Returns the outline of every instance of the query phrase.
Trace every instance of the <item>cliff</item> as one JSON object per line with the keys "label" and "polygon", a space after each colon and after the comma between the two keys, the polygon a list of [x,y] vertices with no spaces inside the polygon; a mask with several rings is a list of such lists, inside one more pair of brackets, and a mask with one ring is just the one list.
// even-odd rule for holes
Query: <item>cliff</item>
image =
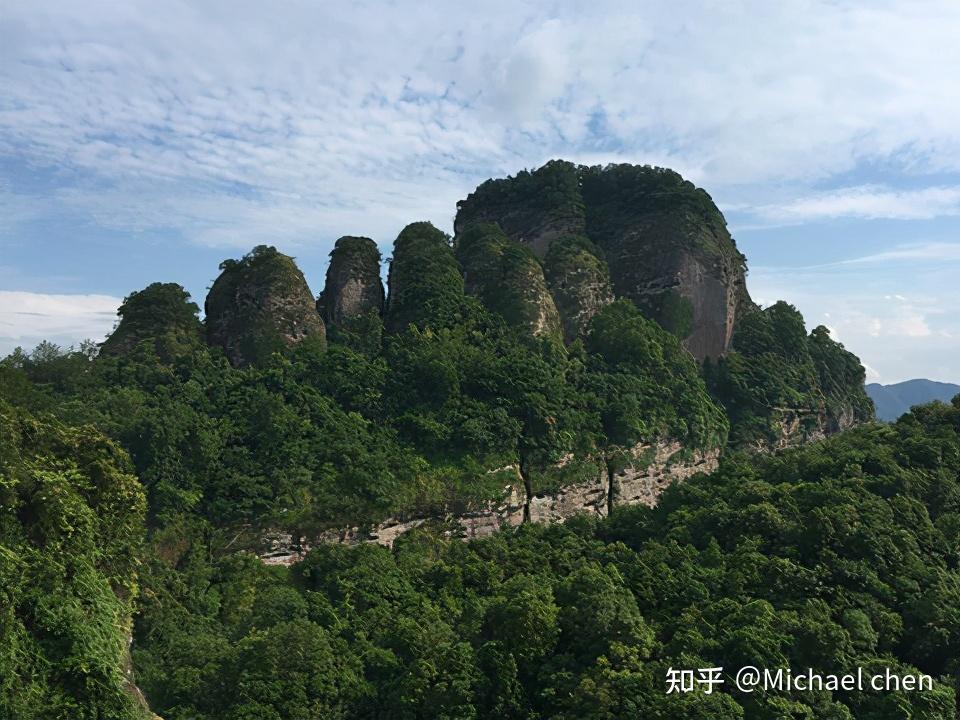
{"label": "cliff", "polygon": [[487,308],[503,317],[510,325],[521,328],[535,336],[546,335],[561,336],[560,317],[547,284],[542,267],[530,249],[508,238],[497,225],[475,224],[456,237],[456,255],[463,273],[466,292],[479,298]]}
{"label": "cliff", "polygon": [[344,236],[337,240],[330,256],[330,263],[327,270],[325,287],[317,303],[317,308],[328,326],[341,326],[347,321],[370,311],[381,314],[383,310],[385,295],[380,275],[381,254],[373,240],[365,237]]}
{"label": "cliff", "polygon": [[564,335],[568,341],[572,341],[584,334],[591,319],[604,307],[613,302],[615,298],[607,265],[598,248],[583,235],[569,235],[554,241],[551,245],[544,262],[546,279],[563,322]]}
{"label": "cliff", "polygon": [[220,265],[221,272],[208,293],[205,304],[207,337],[209,343],[223,348],[233,365],[242,366],[263,362],[271,353],[284,350],[306,340],[325,343],[325,326],[317,311],[313,295],[301,272],[292,259],[271,247],[259,246],[239,260],[228,260]]}
{"label": "cliff", "polygon": [[202,342],[202,326],[198,318],[198,308],[183,287],[174,283],[153,283],[142,290],[131,294],[125,298],[117,313],[120,322],[101,347],[101,354],[106,356],[127,354],[142,342],[151,341],[154,350],[161,358],[166,360],[194,349]]}
{"label": "cliff", "polygon": [[807,334],[802,314],[787,303],[779,302],[767,308],[748,314],[737,324],[732,351],[715,364],[706,363],[704,370],[708,385],[724,406],[731,420],[730,442],[732,446],[764,451],[779,449],[819,439],[873,419],[874,407],[864,388],[865,371],[858,358],[832,339],[827,328],[820,326]]}
{"label": "cliff", "polygon": [[[729,347],[736,318],[753,307],[745,288],[745,262],[727,230],[724,218],[707,193],[669,169],[624,165],[586,167],[553,160],[541,169],[487,182],[459,204],[455,227],[458,235],[474,223],[497,223],[509,237],[530,247],[540,257],[548,257],[553,242],[570,235],[586,236],[601,250],[610,268],[615,295],[630,299],[649,316],[682,339],[686,348],[699,359],[721,356]],[[565,326],[573,328],[579,323],[564,317]]]}
{"label": "cliff", "polygon": [[385,316],[385,324],[388,331],[399,332],[411,324],[427,327],[440,327],[455,324],[460,315],[464,294],[464,282],[447,235],[428,222],[416,222],[405,227],[395,241],[388,276],[389,292]]}

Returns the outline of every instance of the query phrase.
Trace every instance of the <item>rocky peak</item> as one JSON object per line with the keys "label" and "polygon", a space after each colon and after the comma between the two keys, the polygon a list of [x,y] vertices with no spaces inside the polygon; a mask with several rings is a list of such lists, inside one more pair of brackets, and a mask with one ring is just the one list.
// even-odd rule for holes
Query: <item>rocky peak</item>
{"label": "rocky peak", "polygon": [[[459,205],[455,225],[458,236],[474,223],[496,222],[510,238],[530,247],[539,257],[548,257],[552,243],[570,235],[585,237],[598,247],[609,265],[612,284],[617,296],[629,298],[649,316],[682,339],[686,347],[699,359],[720,356],[729,348],[737,316],[753,307],[745,288],[745,262],[727,230],[724,218],[707,193],[670,170],[645,166],[621,165],[586,167],[554,160],[540,169],[486,182]],[[572,310],[576,315],[579,304],[558,300],[569,333],[580,322],[565,315]]]}
{"label": "rocky peak", "polygon": [[541,265],[531,250],[507,237],[497,225],[481,223],[470,225],[456,240],[456,254],[464,274],[466,292],[479,298],[487,308],[499,314],[511,325],[525,329],[534,335],[561,335],[560,317],[546,282]]}
{"label": "rocky peak", "polygon": [[552,242],[544,263],[546,279],[563,322],[564,336],[570,343],[585,333],[589,321],[604,307],[615,300],[607,264],[600,256],[599,250],[587,237],[574,234]]}
{"label": "rocky peak", "polygon": [[345,236],[338,239],[330,256],[330,264],[327,271],[325,288],[317,303],[317,308],[328,325],[338,326],[371,310],[382,314],[385,296],[380,274],[381,253],[372,239],[364,237]]}
{"label": "rocky peak", "polygon": [[301,272],[292,258],[277,251],[274,247],[259,246],[239,260],[226,260],[220,265],[221,273],[209,291],[205,304],[208,343],[223,347],[232,364],[242,366],[263,362],[272,352],[281,351],[308,339],[321,343],[325,342],[325,326],[316,308],[313,296]]}
{"label": "rocky peak", "polygon": [[455,322],[461,310],[464,296],[464,282],[451,246],[449,237],[428,222],[416,222],[405,227],[396,239],[388,275],[389,292],[385,317],[386,329],[391,332],[403,331],[410,324],[425,326],[448,326]]}
{"label": "rocky peak", "polygon": [[539,258],[545,257],[553,240],[569,235],[582,235],[585,231],[585,211],[579,187],[580,181],[578,167],[567,161],[553,160],[537,170],[520,172],[506,179],[491,179],[482,184],[464,200],[458,203],[455,224],[455,233],[458,237],[473,223],[496,223],[512,239],[531,248]]}
{"label": "rocky peak", "polygon": [[125,298],[117,313],[119,320],[117,327],[101,346],[101,355],[117,355],[129,352],[145,341],[152,341],[156,352],[161,358],[168,359],[196,347],[202,340],[202,326],[198,318],[198,308],[183,287],[174,283],[153,283],[142,290],[132,293]]}

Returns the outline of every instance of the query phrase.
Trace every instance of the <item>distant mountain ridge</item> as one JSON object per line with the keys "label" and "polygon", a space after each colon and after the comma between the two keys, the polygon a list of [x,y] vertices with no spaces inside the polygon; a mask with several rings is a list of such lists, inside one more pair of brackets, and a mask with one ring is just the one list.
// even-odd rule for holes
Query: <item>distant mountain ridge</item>
{"label": "distant mountain ridge", "polygon": [[875,404],[877,418],[881,420],[892,421],[909,411],[912,406],[931,402],[937,400],[948,402],[956,395],[960,393],[960,385],[935,381],[927,379],[914,379],[888,385],[872,383],[866,385],[866,391]]}

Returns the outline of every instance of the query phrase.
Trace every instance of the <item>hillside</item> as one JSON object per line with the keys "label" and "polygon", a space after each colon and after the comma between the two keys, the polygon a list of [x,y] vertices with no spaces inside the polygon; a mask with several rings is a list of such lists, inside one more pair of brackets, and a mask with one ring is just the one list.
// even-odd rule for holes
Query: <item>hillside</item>
{"label": "hillside", "polygon": [[[668,616],[691,610],[656,581],[684,554],[707,553],[719,575],[712,591],[724,599],[743,561],[735,533],[715,553],[707,535],[770,530],[771,563],[786,562],[797,531],[789,518],[814,510],[818,498],[773,506],[748,492],[744,517],[721,505],[781,465],[776,453],[864,425],[873,415],[860,362],[821,327],[807,331],[800,311],[783,302],[758,309],[745,293],[745,264],[710,196],[667,169],[628,166],[588,168],[559,162],[484,185],[460,204],[454,237],[424,221],[408,224],[393,242],[385,290],[380,283],[381,252],[371,238],[347,234],[334,245],[323,291],[315,298],[294,258],[266,245],[222,264],[205,300],[206,319],[182,286],[159,282],[128,295],[101,353],[43,345],[0,360],[0,399],[19,413],[115,443],[133,507],[143,492],[146,530],[133,660],[151,707],[169,720],[269,717],[379,718],[588,717],[612,671],[633,683],[654,658],[713,651],[672,640]],[[836,624],[857,626],[848,643],[873,658],[900,648],[892,614],[908,611],[857,596],[837,611]],[[753,585],[739,626],[809,612],[812,625],[825,623],[822,609],[781,602]],[[91,482],[71,471],[61,483],[88,532],[98,522],[82,504]],[[124,664],[114,632],[104,649],[78,643],[75,662]],[[37,692],[55,697],[61,681],[15,661],[12,676],[41,677]],[[652,522],[685,548],[652,546],[642,561],[631,554],[650,540]],[[72,551],[93,569],[103,559],[129,583],[129,568],[85,546]],[[12,543],[38,537],[32,516],[14,518]],[[107,608],[121,628],[134,595],[120,592]],[[713,717],[739,717],[733,700],[708,704]],[[677,575],[678,588],[707,583],[692,566]],[[656,701],[638,689],[636,713],[655,712]],[[16,585],[16,608],[35,601],[30,587]],[[921,650],[902,658],[941,668]],[[27,637],[37,626],[23,613],[15,615]],[[816,464],[819,450],[810,450],[796,462]],[[587,607],[595,609],[595,623],[577,621]],[[50,472],[72,463],[69,447]],[[789,592],[810,602],[800,581]],[[863,443],[886,442],[866,429]],[[49,473],[33,461],[24,473]],[[837,709],[820,699],[809,707]],[[711,526],[713,513],[730,524]]]}
{"label": "hillside", "polygon": [[892,421],[909,411],[911,407],[935,401],[949,402],[953,397],[960,393],[960,385],[923,379],[915,379],[893,384],[885,385],[877,383],[866,384],[866,391],[875,404],[877,419],[887,421]]}

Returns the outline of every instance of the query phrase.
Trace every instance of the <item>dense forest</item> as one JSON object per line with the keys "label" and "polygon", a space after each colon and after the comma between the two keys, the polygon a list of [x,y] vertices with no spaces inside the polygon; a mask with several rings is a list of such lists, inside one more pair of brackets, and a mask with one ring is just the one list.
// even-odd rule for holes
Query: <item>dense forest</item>
{"label": "dense forest", "polygon": [[[484,186],[461,205],[453,238],[427,223],[410,224],[395,240],[385,293],[376,243],[353,235],[336,242],[323,291],[315,297],[293,259],[265,245],[221,265],[203,313],[179,284],[155,283],[126,297],[108,341],[64,350],[48,343],[0,360],[0,718],[138,718],[152,711],[167,720],[361,718],[954,718],[960,605],[960,407],[941,404],[917,409],[894,425],[874,424],[860,361],[785,303],[756,308],[743,287],[744,263],[708,195],[667,170],[621,166],[605,169],[555,164]],[[858,666],[922,671],[938,678],[934,691],[738,693],[729,684],[713,694],[666,695],[666,669],[750,665],[846,672]],[[534,499],[559,497],[599,481],[606,497],[559,524],[507,523],[489,538],[466,540],[458,517],[504,503],[505,487],[522,499],[524,521]],[[672,448],[660,471],[712,469],[669,485],[654,506],[630,505],[620,493],[627,477],[641,476],[658,447]],[[330,530],[371,527],[391,517],[425,521],[389,546],[320,541]],[[261,562],[264,535],[279,530],[302,542],[303,560],[287,567]],[[662,254],[651,277],[613,265],[655,251]],[[654,283],[658,296],[637,301],[640,281]]]}

